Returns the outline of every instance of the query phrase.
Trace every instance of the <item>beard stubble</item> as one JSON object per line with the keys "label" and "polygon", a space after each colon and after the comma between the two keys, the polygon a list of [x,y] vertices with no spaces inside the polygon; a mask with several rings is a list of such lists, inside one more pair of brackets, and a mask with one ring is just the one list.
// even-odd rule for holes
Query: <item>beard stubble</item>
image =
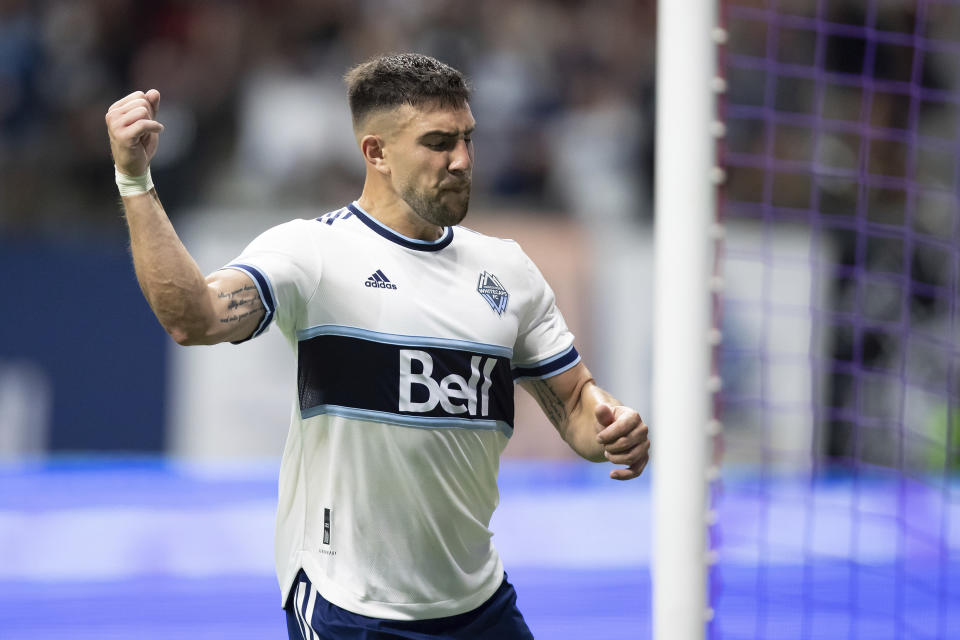
{"label": "beard stubble", "polygon": [[417,189],[412,185],[405,185],[401,192],[401,197],[422,220],[441,227],[454,226],[460,223],[466,215],[469,204],[470,187],[468,183],[465,187],[466,192],[461,205],[450,205],[443,202],[443,197],[446,191],[442,189],[435,197]]}

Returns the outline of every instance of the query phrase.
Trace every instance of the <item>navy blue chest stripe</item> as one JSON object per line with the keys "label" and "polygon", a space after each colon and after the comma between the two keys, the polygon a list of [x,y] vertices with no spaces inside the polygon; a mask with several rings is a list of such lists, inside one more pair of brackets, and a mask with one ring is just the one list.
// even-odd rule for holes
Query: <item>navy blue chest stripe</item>
{"label": "navy blue chest stripe", "polygon": [[422,428],[458,428],[501,431],[508,436],[512,433],[514,417],[513,381],[508,356],[421,344],[394,344],[345,335],[318,334],[298,341],[298,396],[302,418],[326,414]]}
{"label": "navy blue chest stripe", "polygon": [[443,235],[437,241],[426,241],[409,238],[398,233],[380,223],[366,214],[354,204],[349,204],[348,209],[364,224],[379,235],[390,241],[407,248],[422,251],[438,251],[449,245],[453,238],[453,227],[446,227]]}

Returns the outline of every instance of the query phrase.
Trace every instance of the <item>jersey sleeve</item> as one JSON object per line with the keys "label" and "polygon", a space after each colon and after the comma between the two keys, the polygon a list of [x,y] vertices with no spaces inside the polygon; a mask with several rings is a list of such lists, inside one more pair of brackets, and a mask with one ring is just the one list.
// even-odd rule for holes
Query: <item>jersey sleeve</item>
{"label": "jersey sleeve", "polygon": [[512,362],[514,380],[549,378],[569,369],[580,361],[580,356],[573,344],[574,338],[557,306],[554,293],[539,270],[526,255],[521,254],[529,280],[530,294],[527,303],[527,307],[522,314]]}
{"label": "jersey sleeve", "polygon": [[239,256],[222,268],[243,271],[254,281],[266,313],[260,324],[252,334],[237,344],[258,336],[265,332],[274,320],[285,335],[293,334],[309,299],[317,289],[322,269],[320,253],[314,246],[310,234],[304,229],[302,220],[295,220],[269,229],[253,240]]}

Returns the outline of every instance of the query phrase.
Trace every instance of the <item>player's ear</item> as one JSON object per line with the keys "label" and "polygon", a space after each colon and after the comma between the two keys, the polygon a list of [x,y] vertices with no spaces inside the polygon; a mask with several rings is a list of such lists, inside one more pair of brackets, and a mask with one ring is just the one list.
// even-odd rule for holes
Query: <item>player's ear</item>
{"label": "player's ear", "polygon": [[370,134],[363,137],[360,142],[360,147],[364,157],[365,162],[373,166],[376,170],[385,175],[390,175],[390,169],[386,161],[383,148],[383,138]]}

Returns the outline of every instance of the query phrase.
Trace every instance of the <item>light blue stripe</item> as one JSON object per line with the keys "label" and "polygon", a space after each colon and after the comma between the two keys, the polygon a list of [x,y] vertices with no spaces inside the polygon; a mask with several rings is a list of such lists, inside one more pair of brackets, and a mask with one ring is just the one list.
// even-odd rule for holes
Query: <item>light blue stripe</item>
{"label": "light blue stripe", "polygon": [[513,428],[503,421],[486,419],[474,419],[447,417],[419,416],[361,409],[336,405],[321,404],[301,411],[301,417],[305,419],[321,415],[333,415],[345,418],[392,424],[400,426],[428,429],[463,429],[502,432],[508,439],[512,436]]}
{"label": "light blue stripe", "polygon": [[[570,369],[579,363],[582,359],[579,354],[578,357],[568,364],[556,370],[549,371],[548,373],[537,375],[531,375],[527,376],[523,375],[515,377],[514,380],[516,381],[528,379],[546,379],[560,374]],[[557,358],[551,358],[551,360],[555,360]],[[535,365],[539,367],[543,365]]]}
{"label": "light blue stripe", "polygon": [[453,349],[502,357],[511,358],[513,353],[512,348],[464,340],[385,333],[354,327],[338,325],[321,325],[298,331],[297,336],[298,342],[318,336],[325,335],[343,336],[362,339],[375,342],[404,346],[422,346]]}

